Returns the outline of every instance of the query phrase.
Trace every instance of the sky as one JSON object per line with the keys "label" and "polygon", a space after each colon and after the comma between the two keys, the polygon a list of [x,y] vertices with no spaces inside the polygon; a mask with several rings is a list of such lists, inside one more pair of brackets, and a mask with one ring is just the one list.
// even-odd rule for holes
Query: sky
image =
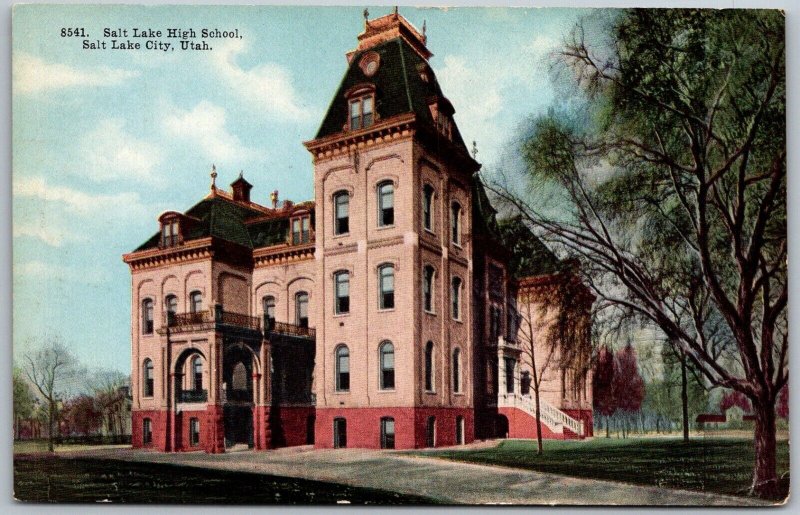
{"label": "sky", "polygon": [[[301,142],[312,139],[346,69],[345,52],[354,49],[364,25],[362,7],[295,8],[279,7],[17,5],[13,14],[12,96],[13,327],[15,359],[46,338],[61,337],[85,366],[130,371],[130,271],[121,258],[158,231],[157,216],[165,210],[186,210],[208,193],[212,163],[216,165],[219,185],[226,187],[243,171],[255,201],[269,205],[269,192],[278,189],[282,199],[303,200],[313,198],[313,164]],[[477,141],[478,159],[488,171],[508,158],[508,145],[515,140],[522,123],[562,100],[553,85],[549,58],[579,19],[596,13],[585,10],[563,9],[476,8],[422,9],[401,7],[399,12],[420,29],[425,22],[432,67],[445,93],[456,109],[455,120],[466,142]],[[202,28],[239,31],[241,38],[211,41],[211,51],[107,50],[82,49],[82,40],[99,40],[104,29],[134,29]],[[89,37],[61,37],[61,28],[83,28]],[[370,19],[390,13],[392,6],[369,7]]]}

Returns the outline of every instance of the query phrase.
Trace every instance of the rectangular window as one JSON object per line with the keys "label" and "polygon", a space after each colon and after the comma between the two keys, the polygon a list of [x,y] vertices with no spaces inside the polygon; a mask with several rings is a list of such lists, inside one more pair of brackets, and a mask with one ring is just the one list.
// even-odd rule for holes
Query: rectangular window
{"label": "rectangular window", "polygon": [[198,418],[190,418],[190,445],[195,446],[199,445],[200,437],[200,424]]}
{"label": "rectangular window", "polygon": [[301,243],[310,243],[310,217],[303,217],[301,221],[302,221],[302,226]]}
{"label": "rectangular window", "polygon": [[336,297],[335,306],[335,314],[344,314],[349,313],[349,274],[345,272],[342,272],[335,275],[335,293]]}
{"label": "rectangular window", "polygon": [[148,444],[152,442],[152,428],[151,421],[148,417],[143,420],[143,431],[142,438],[143,444]]}
{"label": "rectangular window", "polygon": [[177,245],[178,241],[178,221],[172,221],[170,222],[165,222],[162,227],[162,245],[165,247],[169,247]]}
{"label": "rectangular window", "polygon": [[360,113],[361,103],[360,99],[358,99],[350,102],[350,129],[353,130],[361,128],[360,125]]}
{"label": "rectangular window", "polygon": [[347,448],[347,430],[346,419],[342,418],[335,418],[334,421],[334,448]]}
{"label": "rectangular window", "polygon": [[299,243],[301,239],[300,223],[300,219],[293,219],[292,222],[292,242],[295,244]]}
{"label": "rectangular window", "polygon": [[504,358],[505,362],[505,370],[506,392],[509,393],[514,393],[515,389],[514,380],[515,360],[512,358]]}
{"label": "rectangular window", "polygon": [[381,419],[381,449],[395,449],[395,426],[393,418],[386,417]]}
{"label": "rectangular window", "polygon": [[349,194],[345,192],[335,195],[335,234],[339,235],[349,233]]}
{"label": "rectangular window", "polygon": [[386,265],[380,269],[379,275],[380,285],[380,298],[379,305],[380,309],[392,309],[395,307],[394,300],[394,267],[390,265]]}
{"label": "rectangular window", "polygon": [[393,185],[390,181],[379,185],[378,192],[379,217],[378,224],[380,226],[388,226],[394,224]]}
{"label": "rectangular window", "polygon": [[363,110],[362,117],[362,126],[365,128],[371,126],[373,122],[373,99],[372,95],[367,97],[363,98],[362,103]]}
{"label": "rectangular window", "polygon": [[374,121],[374,100],[372,95],[355,99],[350,101],[349,108],[349,128],[353,130],[370,127]]}
{"label": "rectangular window", "polygon": [[304,328],[308,328],[308,294],[303,292],[296,295],[296,321],[297,325]]}

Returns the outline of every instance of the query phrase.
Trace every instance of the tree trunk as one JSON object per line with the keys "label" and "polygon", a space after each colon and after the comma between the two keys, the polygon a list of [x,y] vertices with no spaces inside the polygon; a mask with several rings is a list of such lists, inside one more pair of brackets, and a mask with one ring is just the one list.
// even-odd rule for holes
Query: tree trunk
{"label": "tree trunk", "polygon": [[606,438],[610,438],[610,418],[607,414],[606,419]]}
{"label": "tree trunk", "polygon": [[536,421],[537,433],[537,454],[542,454],[543,452],[542,432],[540,412],[540,403],[539,388],[537,387],[534,392],[535,394]]}
{"label": "tree trunk", "polygon": [[55,409],[54,402],[51,401],[49,404],[48,415],[48,425],[49,429],[48,440],[48,452],[54,452],[54,427]]}
{"label": "tree trunk", "polygon": [[681,372],[682,376],[681,383],[681,397],[682,407],[683,429],[683,440],[688,443],[689,440],[689,429],[688,406],[688,390],[687,371],[686,358],[685,354],[681,353]]}
{"label": "tree trunk", "polygon": [[755,414],[755,431],[754,436],[755,464],[752,489],[755,494],[764,498],[776,499],[778,495],[777,464],[776,459],[776,436],[774,402],[753,402],[753,407]]}

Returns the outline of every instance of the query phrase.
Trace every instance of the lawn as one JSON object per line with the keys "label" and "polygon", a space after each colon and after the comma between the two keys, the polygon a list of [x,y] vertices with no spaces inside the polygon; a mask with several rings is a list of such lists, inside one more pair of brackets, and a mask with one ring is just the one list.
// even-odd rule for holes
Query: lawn
{"label": "lawn", "polygon": [[[493,448],[457,451],[426,451],[425,456],[434,456],[448,459],[529,469],[568,476],[617,481],[670,488],[677,488],[743,496],[751,482],[754,457],[752,440],[735,438],[695,438],[686,443],[679,438],[623,439],[608,439],[600,437],[589,440],[579,441],[561,441],[545,440],[543,455],[536,455],[536,442],[527,440],[508,440]],[[787,441],[778,442],[778,472],[781,476],[789,471],[789,445]],[[788,494],[789,483],[787,474],[781,485],[784,499]]]}
{"label": "lawn", "polygon": [[75,459],[52,455],[14,457],[14,497],[20,501],[71,503],[109,502],[126,503],[189,503],[235,504],[433,504],[432,500],[421,497],[315,481],[274,476],[184,467],[165,464],[123,462],[114,460]]}

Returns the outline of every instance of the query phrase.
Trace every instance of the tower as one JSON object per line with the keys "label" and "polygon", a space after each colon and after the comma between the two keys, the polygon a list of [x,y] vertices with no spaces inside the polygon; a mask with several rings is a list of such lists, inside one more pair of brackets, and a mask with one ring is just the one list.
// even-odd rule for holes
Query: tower
{"label": "tower", "polygon": [[366,22],[356,49],[347,54],[348,68],[314,139],[305,143],[314,161],[316,220],[316,296],[317,329],[315,374],[317,446],[395,447],[408,448],[457,444],[473,439],[473,335],[471,214],[472,210],[472,177],[480,165],[471,157],[453,120],[454,109],[443,93],[428,62],[432,55],[426,46],[426,37],[397,12]]}

